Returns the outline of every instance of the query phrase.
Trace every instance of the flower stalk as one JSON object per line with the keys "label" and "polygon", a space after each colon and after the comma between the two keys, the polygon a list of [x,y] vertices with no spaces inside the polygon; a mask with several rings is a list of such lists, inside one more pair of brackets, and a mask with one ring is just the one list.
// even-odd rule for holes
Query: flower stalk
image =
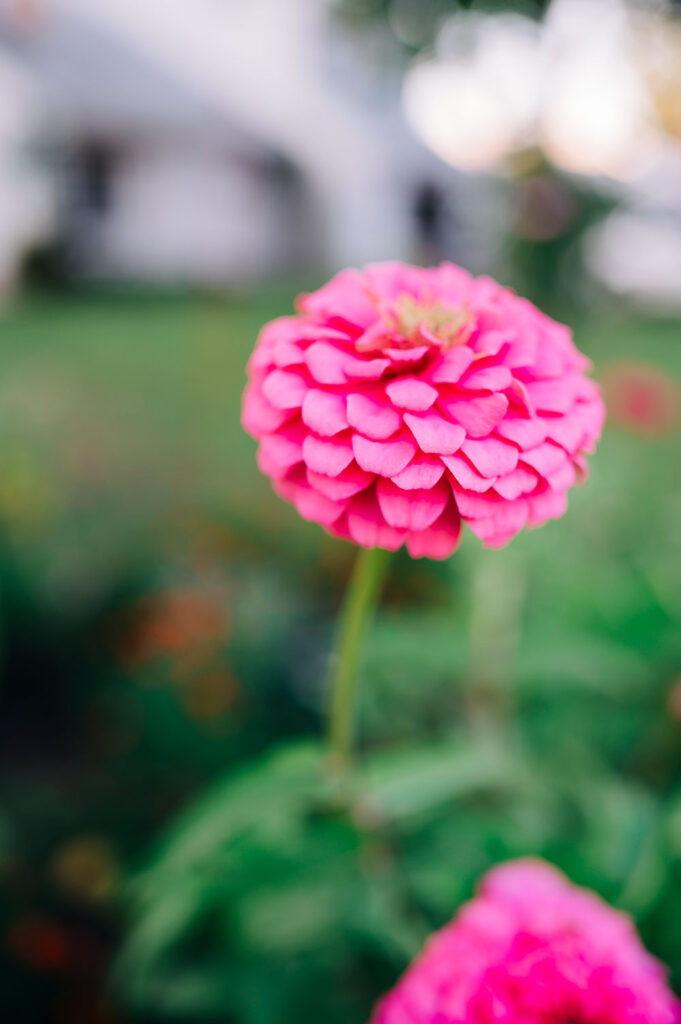
{"label": "flower stalk", "polygon": [[357,673],[363,642],[371,622],[385,579],[391,553],[378,547],[371,549],[360,549],[345,596],[338,621],[329,672],[329,744],[334,766],[342,771],[347,769],[351,760],[354,735],[354,710],[356,698]]}

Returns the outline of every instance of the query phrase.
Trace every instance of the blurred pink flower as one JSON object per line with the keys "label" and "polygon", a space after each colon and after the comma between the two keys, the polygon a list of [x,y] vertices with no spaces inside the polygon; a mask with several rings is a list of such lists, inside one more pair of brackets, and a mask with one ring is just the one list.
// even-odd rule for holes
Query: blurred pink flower
{"label": "blurred pink flower", "polygon": [[450,263],[426,270],[394,262],[341,272],[319,290],[298,299],[299,315],[280,318],[264,326],[250,362],[243,406],[243,425],[259,442],[259,464],[281,496],[292,502],[304,518],[316,521],[332,533],[363,546],[396,549],[405,541],[411,556],[448,557],[458,544],[461,519],[489,546],[502,546],[525,525],[533,526],[564,514],[567,490],[585,470],[584,453],[592,451],[602,426],[605,410],[597,387],[585,374],[589,361],[575,348],[568,328],[546,317],[535,306],[488,278],[475,278]]}
{"label": "blurred pink flower", "polygon": [[649,364],[623,361],[610,364],[603,376],[603,385],[608,401],[608,406],[612,420],[619,426],[638,434],[652,438],[672,433],[678,426],[681,415],[681,399],[678,386],[671,375]]}
{"label": "blurred pink flower", "polygon": [[571,885],[558,871],[541,862],[525,860],[505,864],[486,875],[480,894],[463,908],[454,920],[431,938],[426,947],[374,1013],[371,1024],[625,1024],[676,1024],[681,1017],[681,1007],[666,985],[664,968],[645,951],[629,918],[606,905],[597,895]]}

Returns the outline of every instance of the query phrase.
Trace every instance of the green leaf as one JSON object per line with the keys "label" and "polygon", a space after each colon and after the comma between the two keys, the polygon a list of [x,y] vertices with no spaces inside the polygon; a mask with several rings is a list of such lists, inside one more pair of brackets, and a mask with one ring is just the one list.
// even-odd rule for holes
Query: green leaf
{"label": "green leaf", "polygon": [[234,838],[250,830],[266,830],[274,828],[283,820],[295,818],[308,811],[328,791],[329,783],[322,773],[322,759],[319,747],[311,743],[303,743],[280,749],[222,780],[178,819],[166,834],[155,857],[155,868],[175,872],[181,872],[196,868],[207,861]]}
{"label": "green leaf", "polygon": [[361,773],[359,786],[361,803],[365,804],[369,813],[373,811],[386,819],[398,819],[426,811],[453,800],[490,790],[505,791],[524,783],[525,775],[520,762],[492,738],[481,738],[474,744],[469,741],[442,742],[421,747],[396,749],[374,755],[368,759]]}

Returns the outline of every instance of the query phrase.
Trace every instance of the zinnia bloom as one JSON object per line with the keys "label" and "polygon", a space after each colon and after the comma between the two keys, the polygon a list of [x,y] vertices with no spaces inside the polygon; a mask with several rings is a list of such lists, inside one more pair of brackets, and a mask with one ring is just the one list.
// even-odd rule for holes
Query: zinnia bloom
{"label": "zinnia bloom", "polygon": [[664,968],[644,950],[629,917],[612,909],[594,894],[573,886],[558,871],[538,861],[522,861],[505,864],[487,875],[479,895],[464,907],[456,919],[434,935],[394,989],[377,1007],[371,1024],[603,1024],[676,1024],[681,1018],[681,1007],[666,985]]}
{"label": "zinnia bloom", "polygon": [[243,425],[259,442],[258,462],[280,495],[293,503],[301,515],[362,546],[395,549],[405,542],[412,556],[446,557],[457,547],[462,519],[489,546],[502,546],[525,525],[533,526],[564,514],[567,490],[586,468],[583,454],[592,451],[602,426],[604,409],[597,386],[584,374],[590,363],[574,346],[568,328],[546,317],[532,304],[488,278],[475,278],[449,262],[430,270],[388,262],[341,272],[316,292],[299,297],[297,316],[279,318],[264,326],[251,359],[243,409]]}

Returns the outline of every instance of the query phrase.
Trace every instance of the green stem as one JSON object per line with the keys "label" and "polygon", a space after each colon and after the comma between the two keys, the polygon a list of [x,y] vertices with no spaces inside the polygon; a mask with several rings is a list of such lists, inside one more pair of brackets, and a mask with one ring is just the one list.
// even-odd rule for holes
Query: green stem
{"label": "green stem", "polygon": [[330,708],[329,721],[329,740],[332,755],[337,766],[343,769],[347,767],[351,755],[353,736],[353,716],[358,665],[363,640],[369,627],[386,574],[390,553],[380,548],[361,549],[356,561],[340,613],[329,671]]}

